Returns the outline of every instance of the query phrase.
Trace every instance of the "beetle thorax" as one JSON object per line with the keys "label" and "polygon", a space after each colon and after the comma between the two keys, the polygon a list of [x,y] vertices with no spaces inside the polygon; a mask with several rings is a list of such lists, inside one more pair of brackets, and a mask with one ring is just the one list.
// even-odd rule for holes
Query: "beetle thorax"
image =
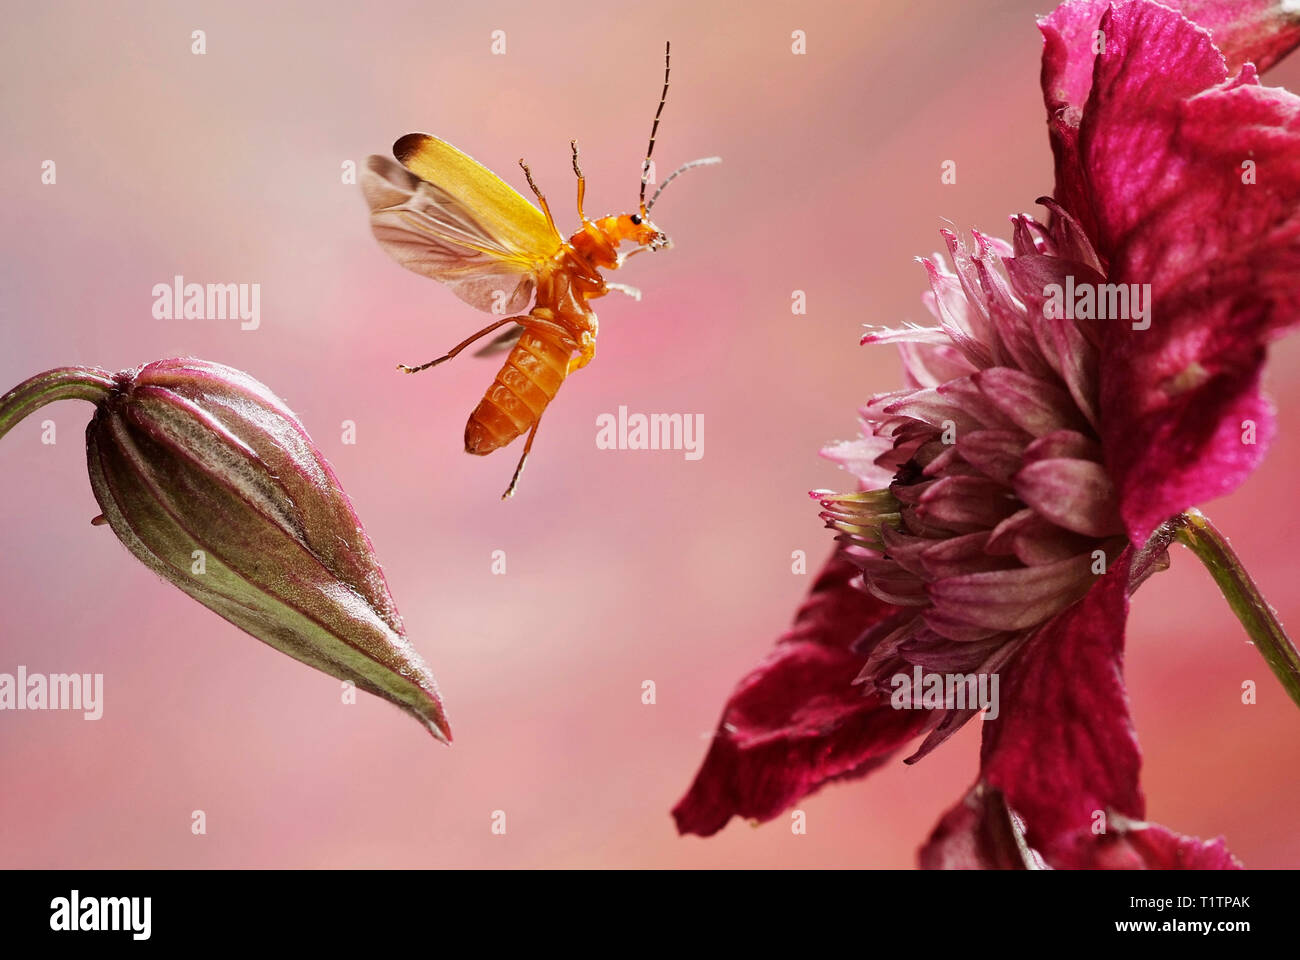
{"label": "beetle thorax", "polygon": [[618,257],[617,248],[620,241],[616,215],[593,221],[584,221],[582,228],[573,234],[569,242],[577,253],[595,267],[612,267],[616,265]]}

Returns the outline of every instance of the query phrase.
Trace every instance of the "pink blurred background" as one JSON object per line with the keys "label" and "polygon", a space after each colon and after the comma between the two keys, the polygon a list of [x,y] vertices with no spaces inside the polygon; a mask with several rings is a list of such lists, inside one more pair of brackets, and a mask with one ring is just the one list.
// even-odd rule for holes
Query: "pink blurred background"
{"label": "pink blurred background", "polygon": [[[154,577],[94,517],[80,436],[92,408],[71,402],[47,408],[0,442],[0,671],[103,672],[104,719],[60,713],[0,713],[0,867],[330,867],[911,867],[918,843],[975,777],[978,723],[912,769],[899,763],[806,800],[808,835],[793,836],[784,817],[756,830],[737,820],[711,840],[677,838],[668,811],[693,778],[726,695],[784,628],[810,581],[791,572],[791,551],[804,549],[814,570],[831,543],[804,491],[845,481],[816,450],[854,432],[857,405],[900,381],[894,352],[856,346],[862,324],[922,320],[923,271],[910,258],[937,249],[944,220],[995,232],[1052,186],[1033,17],[1050,3],[837,2],[609,5],[417,2],[365,4],[33,4],[10,12],[0,44],[5,222],[0,271],[0,390],[50,366],[84,362],[118,369],[165,356],[193,354],[248,370],[289,401],[331,460],[367,525],[412,638],[441,681],[457,742],[449,750],[376,698],[342,705],[338,683],[258,643]],[[526,155],[566,231],[575,227],[567,140],[581,141],[591,214],[630,209],[660,79],[663,40],[674,42],[673,86],[660,135],[659,169],[715,152],[726,162],[677,182],[654,211],[675,249],[632,261],[618,280],[642,287],[645,300],[604,299],[597,361],[567,384],[548,415],[518,498],[501,504],[516,448],[479,460],[461,452],[462,426],[496,368],[471,357],[410,379],[392,365],[434,357],[485,321],[441,286],[396,267],[372,240],[359,187],[341,183],[341,168],[417,129],[445,136],[523,189],[515,159]],[[1128,673],[1152,818],[1191,835],[1222,835],[1250,867],[1299,865],[1300,723],[1199,564],[1177,549],[1173,568],[1140,590],[1130,625]],[[1276,347],[1268,377],[1283,429],[1267,463],[1237,494],[1209,506],[1287,622],[1300,623],[1294,471],[1300,466],[1300,342]],[[705,456],[595,449],[595,416],[623,404],[635,411],[704,413]],[[178,273],[195,282],[260,282],[262,327],[245,333],[234,320],[153,320],[151,288]],[[1299,60],[1268,80],[1300,88]],[[41,445],[39,420],[56,420],[58,444]],[[1244,679],[1259,683],[1258,705],[1239,703]],[[792,290],[807,291],[808,315],[791,315]],[[940,163],[957,162],[957,185],[940,186]],[[207,836],[191,835],[191,811],[206,811]],[[41,161],[57,162],[57,185],[41,185]],[[491,55],[491,31],[506,31],[507,54]],[[506,551],[507,575],[491,574],[491,551]],[[491,834],[492,811],[507,812],[507,835]],[[191,31],[206,31],[207,54],[191,54]],[[790,52],[795,29],[807,31],[807,55]],[[640,703],[645,679],[657,683],[657,705]],[[356,421],[357,444],[342,444],[342,421]]]}

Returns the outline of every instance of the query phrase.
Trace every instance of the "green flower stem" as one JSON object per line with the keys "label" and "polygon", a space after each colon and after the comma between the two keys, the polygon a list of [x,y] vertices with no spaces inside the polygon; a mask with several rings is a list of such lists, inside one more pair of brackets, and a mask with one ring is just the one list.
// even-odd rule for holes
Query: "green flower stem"
{"label": "green flower stem", "polygon": [[0,398],[0,438],[19,422],[37,409],[51,402],[66,399],[81,399],[99,403],[115,386],[112,373],[101,369],[85,367],[61,367],[36,375],[23,382]]}
{"label": "green flower stem", "polygon": [[1197,556],[1207,568],[1258,650],[1293,701],[1300,706],[1300,654],[1277,618],[1276,613],[1264,598],[1225,537],[1200,511],[1193,509],[1182,515],[1176,538]]}

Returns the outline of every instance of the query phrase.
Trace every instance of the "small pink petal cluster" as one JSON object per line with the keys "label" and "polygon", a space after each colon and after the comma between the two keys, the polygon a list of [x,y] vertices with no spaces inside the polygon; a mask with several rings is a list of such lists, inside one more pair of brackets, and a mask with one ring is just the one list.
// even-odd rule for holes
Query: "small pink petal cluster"
{"label": "small pink petal cluster", "polygon": [[919,857],[926,867],[1228,867],[1237,865],[1221,841],[1202,842],[1145,822],[1138,751],[1122,678],[1124,626],[1132,590],[1167,561],[1170,522],[1199,502],[1235,489],[1260,460],[1273,431],[1272,411],[1258,390],[1266,343],[1300,316],[1300,97],[1260,84],[1257,73],[1300,43],[1300,17],[1275,1],[1072,0],[1040,21],[1044,42],[1042,83],[1057,177],[1046,223],[1018,215],[1010,245],[976,232],[969,247],[945,232],[952,269],[927,259],[934,327],[874,331],[863,342],[899,345],[908,386],[869,400],[862,438],[826,451],[859,479],[856,492],[818,497],[841,543],[778,648],[733,692],[702,768],[674,813],[681,833],[714,834],[734,815],[766,820],[829,781],[865,775],[920,734],[929,733],[912,760],[928,752],[986,705],[897,697],[898,676],[999,677],[1000,711],[984,717],[980,776],[966,797],[943,818]]}

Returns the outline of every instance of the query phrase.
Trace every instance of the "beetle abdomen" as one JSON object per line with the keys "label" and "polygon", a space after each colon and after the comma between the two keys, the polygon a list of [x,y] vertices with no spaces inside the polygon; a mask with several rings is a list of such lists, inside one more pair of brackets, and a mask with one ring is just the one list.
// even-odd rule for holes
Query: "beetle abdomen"
{"label": "beetle abdomen", "polygon": [[556,394],[566,375],[571,348],[565,345],[559,337],[549,332],[525,331],[469,419],[465,433],[466,453],[485,455],[508,444],[530,429]]}

